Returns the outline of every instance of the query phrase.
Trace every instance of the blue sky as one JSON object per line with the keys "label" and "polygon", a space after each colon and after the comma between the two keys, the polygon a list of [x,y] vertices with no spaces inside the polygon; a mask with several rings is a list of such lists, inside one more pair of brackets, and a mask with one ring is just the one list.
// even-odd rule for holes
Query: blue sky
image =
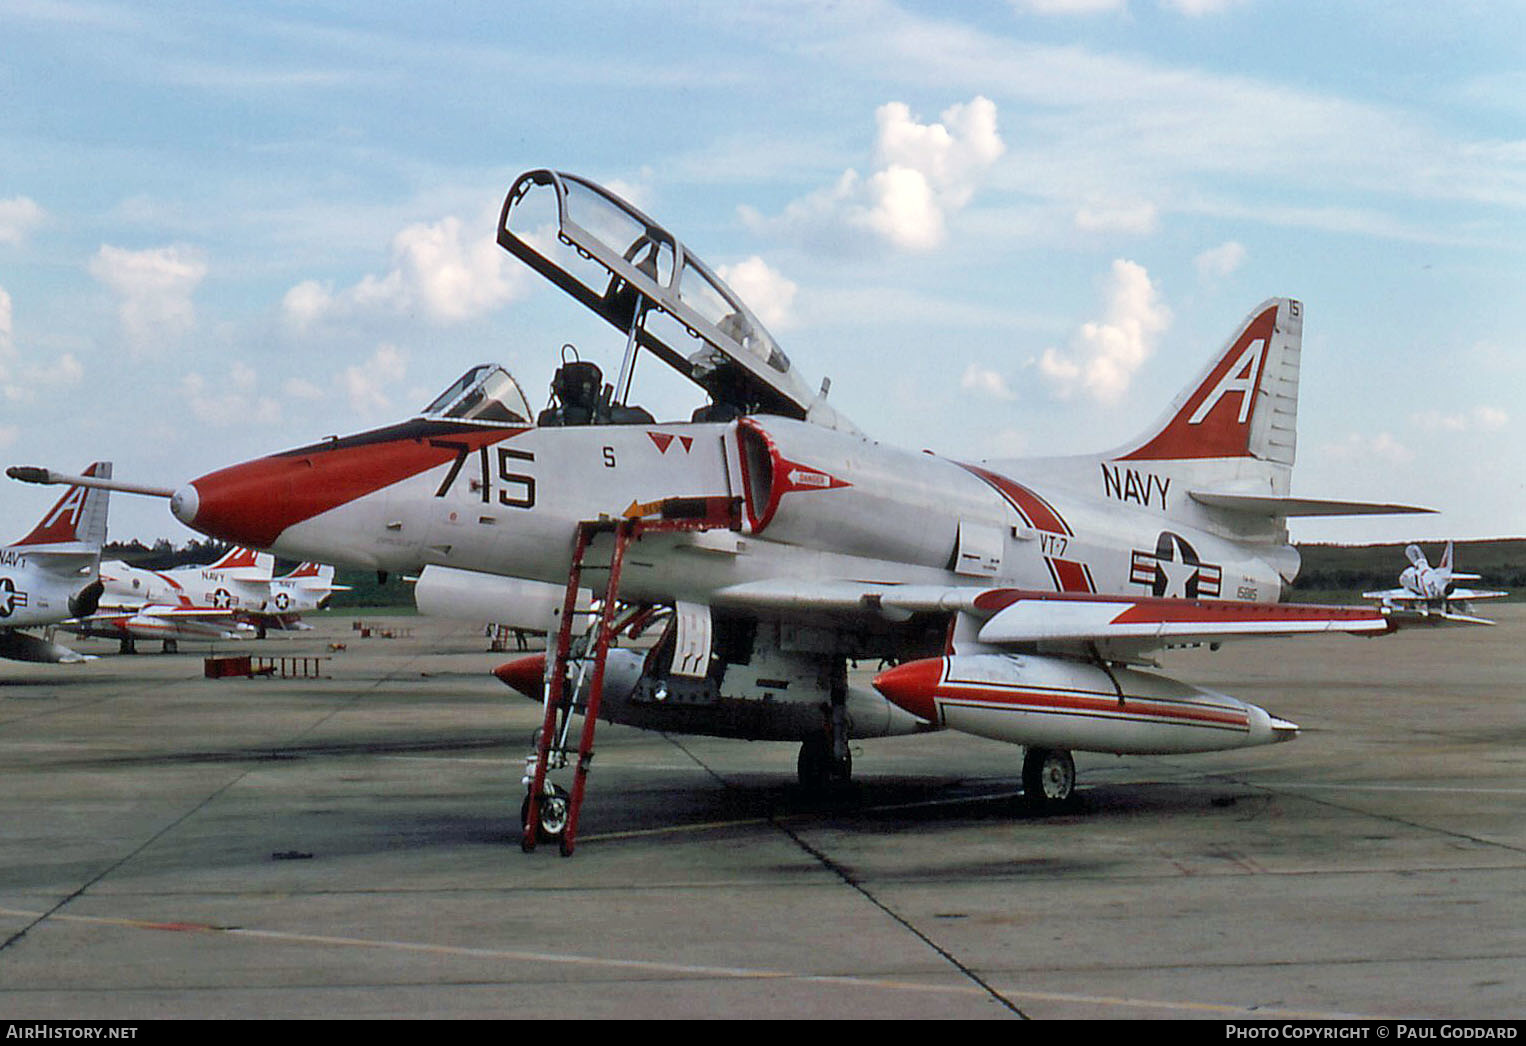
{"label": "blue sky", "polygon": [[[1296,539],[1360,540],[1526,535],[1526,349],[1519,327],[1526,291],[1526,6],[1516,2],[1275,2],[1260,0],[1017,0],[983,3],[509,4],[0,3],[0,461],[74,469],[109,456],[121,477],[170,486],[236,460],[402,418],[479,360],[508,364],[538,407],[564,341],[615,369],[621,342],[491,243],[498,205],[518,172],[548,165],[616,186],[733,279],[810,382],[831,376],[833,404],[876,439],[968,459],[1081,452],[1110,448],[1148,425],[1257,302],[1278,294],[1302,298],[1307,312],[1296,494],[1428,503],[1440,517],[1297,522]],[[159,502],[113,498],[113,537],[190,537]],[[0,530],[18,537],[52,500],[47,490],[0,484]]]}

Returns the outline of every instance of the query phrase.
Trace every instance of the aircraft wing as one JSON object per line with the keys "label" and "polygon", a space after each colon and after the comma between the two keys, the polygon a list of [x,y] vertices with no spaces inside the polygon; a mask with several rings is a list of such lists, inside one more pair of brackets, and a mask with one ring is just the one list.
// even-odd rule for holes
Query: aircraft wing
{"label": "aircraft wing", "polygon": [[1264,637],[1338,633],[1377,635],[1391,631],[1394,626],[1384,608],[1212,601],[1149,597],[1126,597],[999,588],[891,585],[845,581],[774,581],[749,583],[719,590],[716,603],[776,613],[875,614],[894,622],[918,613],[963,613],[979,624],[973,638],[985,646],[1035,649],[1063,656],[1138,661],[1161,649]]}
{"label": "aircraft wing", "polygon": [[85,636],[110,637],[129,636],[135,638],[162,639],[213,640],[240,638],[250,628],[235,621],[234,611],[201,607],[174,607],[166,605],[148,605],[117,610],[99,611],[95,614],[63,623],[60,627]]}
{"label": "aircraft wing", "polygon": [[1506,591],[1455,589],[1437,606],[1407,589],[1398,588],[1363,593],[1363,598],[1378,601],[1382,610],[1397,627],[1426,625],[1433,626],[1452,624],[1467,625],[1494,625],[1494,621],[1468,613],[1468,604],[1477,600],[1504,598],[1510,594]]}

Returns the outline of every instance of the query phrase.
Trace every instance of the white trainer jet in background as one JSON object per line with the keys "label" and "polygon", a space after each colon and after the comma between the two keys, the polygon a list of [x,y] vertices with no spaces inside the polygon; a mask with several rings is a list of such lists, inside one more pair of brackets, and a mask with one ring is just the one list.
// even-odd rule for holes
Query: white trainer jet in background
{"label": "white trainer jet in background", "polygon": [[[527,775],[523,845],[551,833],[571,852],[597,718],[668,731],[799,742],[803,782],[847,777],[850,740],[951,727],[1025,746],[1023,783],[1034,797],[1063,802],[1075,785],[1071,750],[1123,753],[1195,752],[1287,741],[1298,728],[1255,706],[1144,670],[1162,648],[1271,635],[1387,632],[1391,620],[1381,609],[1279,604],[1300,563],[1286,531],[1287,517],[1425,510],[1292,495],[1303,305],[1276,298],[1255,308],[1155,426],[1115,451],[1075,457],[966,463],[870,440],[807,382],[741,299],[673,234],[606,189],[575,176],[540,169],[517,179],[500,214],[499,243],[616,329],[625,347],[612,383],[592,361],[563,358],[549,407],[537,415],[505,369],[474,367],[411,421],[226,467],[182,486],[170,499],[174,516],[200,532],[292,557],[408,574],[441,567],[495,576],[496,622],[550,632],[552,651],[503,666],[499,676],[543,704],[545,717]],[[710,400],[689,416],[659,422],[634,401],[633,376],[641,359],[655,359],[692,381]],[[618,608],[666,612],[666,630],[650,651],[614,648]],[[546,777],[569,759],[571,713],[586,709],[570,798]],[[850,660],[894,663],[867,687],[849,677]],[[601,609],[578,642],[572,627],[595,592]]]}
{"label": "white trainer jet in background", "polygon": [[235,546],[214,564],[159,571],[133,567],[121,561],[106,561],[99,569],[104,588],[97,611],[63,624],[65,629],[87,637],[118,639],[123,653],[135,652],[138,639],[161,640],[166,652],[173,652],[181,641],[212,642],[244,638],[257,630],[240,619],[242,614],[263,612],[268,602],[274,556]]}
{"label": "white trainer jet in background", "polygon": [[[93,612],[104,588],[98,577],[100,553],[106,538],[108,490],[72,485],[29,534],[16,543],[0,549],[0,658],[41,662],[79,662],[88,658],[62,645],[18,629],[56,625],[68,618]],[[86,469],[83,475],[93,479],[110,480],[111,462],[97,462]]]}
{"label": "white trainer jet in background", "polygon": [[336,572],[334,566],[304,561],[286,575],[269,580],[269,594],[264,610],[245,616],[247,620],[256,627],[260,638],[264,638],[266,631],[272,629],[280,630],[307,629],[311,627],[300,622],[300,617],[303,612],[327,608],[334,592],[348,591],[350,586],[335,584],[333,580]]}
{"label": "white trainer jet in background", "polygon": [[1406,546],[1405,554],[1412,565],[1400,573],[1400,588],[1363,593],[1363,598],[1377,600],[1393,617],[1427,623],[1457,622],[1488,625],[1494,622],[1472,615],[1470,605],[1473,601],[1506,597],[1509,592],[1458,588],[1456,582],[1481,580],[1479,574],[1455,572],[1454,567],[1454,542],[1448,541],[1438,566],[1432,567],[1421,548],[1414,544]]}

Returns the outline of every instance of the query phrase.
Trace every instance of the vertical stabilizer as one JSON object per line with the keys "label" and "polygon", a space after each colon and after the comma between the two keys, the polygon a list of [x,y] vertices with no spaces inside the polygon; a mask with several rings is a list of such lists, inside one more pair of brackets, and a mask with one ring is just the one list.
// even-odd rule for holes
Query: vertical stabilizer
{"label": "vertical stabilizer", "polygon": [[1185,389],[1155,426],[1116,456],[1115,460],[1137,462],[1198,461],[1209,459],[1252,459],[1289,473],[1296,458],[1296,430],[1302,326],[1302,304],[1294,299],[1276,298],[1257,306],[1201,375]]}
{"label": "vertical stabilizer", "polygon": [[257,552],[251,549],[235,545],[220,559],[206,568],[207,570],[224,571],[234,575],[241,580],[270,580],[273,572],[275,555],[267,552]]}
{"label": "vertical stabilizer", "polygon": [[[98,548],[106,543],[109,490],[91,487],[71,486],[33,529],[15,545],[27,547],[82,543]],[[84,476],[108,480],[112,473],[112,462],[96,462],[83,471]]]}

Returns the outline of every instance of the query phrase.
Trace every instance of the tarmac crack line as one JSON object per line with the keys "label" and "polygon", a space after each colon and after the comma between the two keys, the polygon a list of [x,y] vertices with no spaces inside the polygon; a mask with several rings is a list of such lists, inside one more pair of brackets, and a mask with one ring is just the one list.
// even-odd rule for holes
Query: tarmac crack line
{"label": "tarmac crack line", "polygon": [[210,804],[248,775],[252,771],[246,770],[228,781],[169,823],[153,833],[145,840],[126,854],[99,872],[45,911],[41,912],[29,923],[0,943],[0,954],[20,941],[33,929],[81,897],[91,888],[111,875]]}
{"label": "tarmac crack line", "polygon": [[[769,814],[768,821],[800,849],[873,906],[920,941],[997,1003],[1021,1019],[1028,1020],[1028,1016],[1014,1003],[962,961],[882,900],[825,853],[808,843],[804,838],[775,815]],[[732,787],[723,777],[674,738],[664,734],[665,738],[682,751],[708,774],[728,789]]]}
{"label": "tarmac crack line", "polygon": [[[36,914],[31,921],[0,943],[0,955],[17,944],[39,925],[56,915],[95,886],[124,866],[219,798],[230,789],[244,780],[256,768],[248,768],[237,774],[173,820],[156,831],[137,846],[90,878],[46,910]],[[389,672],[379,677],[371,685],[356,693],[298,732],[295,739],[306,736],[343,710],[347,709],[360,700],[362,695],[375,690],[389,681],[394,673]],[[402,667],[412,664],[421,654],[407,659]]]}

